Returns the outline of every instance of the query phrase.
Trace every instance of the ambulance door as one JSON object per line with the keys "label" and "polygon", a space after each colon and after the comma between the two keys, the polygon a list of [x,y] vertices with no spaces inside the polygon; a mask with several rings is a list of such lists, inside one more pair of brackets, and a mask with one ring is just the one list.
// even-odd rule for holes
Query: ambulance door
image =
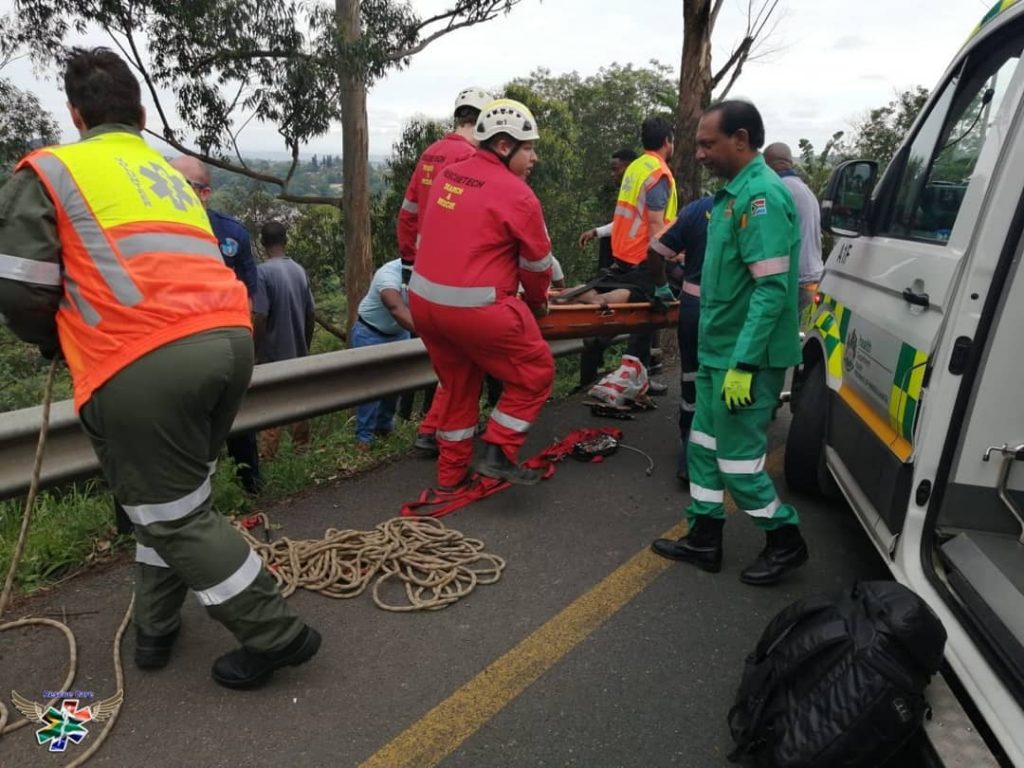
{"label": "ambulance door", "polygon": [[[871,525],[888,527],[890,541],[902,528],[910,492],[917,413],[925,396],[928,371],[956,286],[962,262],[976,235],[975,227],[987,193],[989,174],[979,162],[982,152],[995,157],[1001,137],[992,130],[1017,67],[1024,38],[1019,22],[968,51],[950,68],[875,190],[859,228],[862,234],[838,241],[822,286],[824,297],[817,325],[830,313],[833,321],[825,323],[841,340],[828,361],[829,384],[834,392],[827,431],[829,464],[843,485],[856,487],[877,513]],[[852,164],[850,180],[838,179],[839,186],[853,187],[853,174],[864,172],[865,164]]]}

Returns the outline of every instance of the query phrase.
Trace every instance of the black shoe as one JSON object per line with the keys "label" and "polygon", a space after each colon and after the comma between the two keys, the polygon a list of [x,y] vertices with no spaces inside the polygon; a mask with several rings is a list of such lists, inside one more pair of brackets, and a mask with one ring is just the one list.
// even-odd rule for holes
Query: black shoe
{"label": "black shoe", "polygon": [[542,479],[539,472],[513,463],[506,457],[500,447],[492,443],[485,443],[486,449],[484,457],[476,463],[475,469],[479,474],[489,477],[506,481],[513,484],[530,486],[535,485]]}
{"label": "black shoe", "polygon": [[766,545],[752,564],[741,572],[740,579],[743,583],[751,585],[769,585],[777,583],[787,571],[794,569],[804,564],[808,558],[808,550],[797,525],[784,525],[774,530],[766,531]]}
{"label": "black shoe", "polygon": [[695,520],[688,534],[676,540],[668,539],[656,539],[650,547],[658,555],[667,558],[691,563],[708,572],[715,573],[721,571],[723,552],[722,544],[724,519],[699,515]]}
{"label": "black shoe", "polygon": [[151,636],[136,630],[136,646],[134,660],[136,667],[143,670],[155,670],[164,668],[169,662],[171,652],[180,631],[180,627],[165,635]]}
{"label": "black shoe", "polygon": [[212,674],[215,681],[223,686],[234,689],[245,689],[258,687],[264,684],[275,670],[287,666],[297,666],[306,662],[316,654],[321,644],[321,637],[318,632],[307,625],[293,641],[280,651],[266,652],[262,653],[249,650],[243,647],[234,650],[218,658],[213,665]]}
{"label": "black shoe", "polygon": [[439,450],[437,444],[435,435],[426,433],[419,434],[414,442],[413,447],[417,455],[426,458],[433,458],[439,456]]}
{"label": "black shoe", "polygon": [[668,390],[668,386],[666,384],[652,380],[649,380],[648,385],[648,394],[652,396],[662,396],[666,394]]}

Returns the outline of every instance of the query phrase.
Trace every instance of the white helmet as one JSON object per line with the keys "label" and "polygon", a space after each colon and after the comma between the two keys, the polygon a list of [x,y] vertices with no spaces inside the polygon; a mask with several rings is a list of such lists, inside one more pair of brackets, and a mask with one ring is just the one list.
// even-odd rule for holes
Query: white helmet
{"label": "white helmet", "polygon": [[492,101],[483,108],[474,131],[474,138],[481,142],[485,141],[500,133],[505,133],[519,141],[536,141],[540,138],[535,117],[521,101],[503,98]]}
{"label": "white helmet", "polygon": [[482,89],[477,87],[468,87],[460,91],[455,101],[454,112],[458,112],[461,107],[468,107],[480,111],[493,100],[492,96]]}

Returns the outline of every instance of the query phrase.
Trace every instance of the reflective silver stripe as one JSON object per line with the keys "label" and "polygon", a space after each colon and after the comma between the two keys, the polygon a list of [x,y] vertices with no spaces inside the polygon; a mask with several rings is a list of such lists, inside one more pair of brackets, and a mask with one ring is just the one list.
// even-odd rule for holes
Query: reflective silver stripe
{"label": "reflective silver stripe", "polygon": [[245,590],[258,576],[262,568],[261,558],[251,549],[246,559],[240,567],[225,580],[205,590],[196,591],[197,597],[204,606],[213,606],[225,603]]}
{"label": "reflective silver stripe", "polygon": [[714,503],[724,503],[724,490],[709,489],[690,482],[690,495],[692,500]]}
{"label": "reflective silver stripe", "polygon": [[775,275],[788,273],[790,266],[790,256],[782,256],[756,262],[748,265],[748,269],[751,275],[756,279]]}
{"label": "reflective silver stripe", "polygon": [[534,272],[541,272],[551,268],[553,264],[553,253],[549,253],[541,259],[533,261],[520,257],[519,260],[519,267],[527,271]]}
{"label": "reflective silver stripe", "polygon": [[693,371],[682,372],[682,382],[695,382],[697,378],[697,373]]}
{"label": "reflective silver stripe", "polygon": [[409,283],[409,289],[413,292],[432,303],[451,307],[470,308],[491,305],[496,301],[496,290],[492,287],[461,287],[449,286],[435,283],[425,278],[418,272],[414,272]]}
{"label": "reflective silver stripe", "polygon": [[637,236],[640,228],[644,221],[642,210],[638,210],[638,214],[631,224],[628,234],[629,239]]}
{"label": "reflective silver stripe", "polygon": [[418,213],[418,203],[407,199],[403,199],[401,209],[409,213],[416,214]]}
{"label": "reflective silver stripe", "polygon": [[54,155],[43,152],[35,161],[36,168],[44,173],[55,190],[72,226],[90,257],[112,293],[122,305],[130,307],[140,303],[144,297],[121,264],[107,237],[90,210],[86,201],[70,172],[61,160]]}
{"label": "reflective silver stripe", "polygon": [[690,432],[690,442],[694,443],[712,451],[717,451],[717,442],[715,438],[705,433],[694,430]]}
{"label": "reflective silver stripe", "polygon": [[62,283],[59,264],[26,259],[11,255],[0,253],[0,278],[40,285],[58,286]]}
{"label": "reflective silver stripe", "polygon": [[500,425],[517,432],[524,433],[530,429],[531,423],[509,415],[494,407],[489,417]]}
{"label": "reflective silver stripe", "polygon": [[121,254],[126,260],[145,253],[162,252],[169,252],[208,257],[223,262],[223,257],[220,250],[216,244],[203,238],[176,234],[136,234],[121,238],[116,241]]}
{"label": "reflective silver stripe", "polygon": [[216,459],[208,462],[208,475],[212,476],[216,473],[218,462]]}
{"label": "reflective silver stripe", "polygon": [[617,205],[615,209],[615,215],[620,216],[627,219],[634,219],[635,212],[630,208],[621,205]]}
{"label": "reflective silver stripe", "polygon": [[693,297],[700,298],[701,292],[700,285],[698,284],[684,281],[682,285],[682,292]]}
{"label": "reflective silver stripe", "polygon": [[718,469],[722,472],[728,474],[755,474],[764,470],[766,457],[763,455],[756,459],[744,460],[740,460],[717,458]]}
{"label": "reflective silver stripe", "polygon": [[65,275],[64,277],[65,289],[68,294],[74,303],[74,307],[89,326],[94,327],[100,323],[102,318],[97,311],[82,295],[76,281]]}
{"label": "reflective silver stripe", "polygon": [[696,404],[682,400],[680,402],[680,406],[683,411],[689,413],[694,413],[696,410]]}
{"label": "reflective silver stripe", "polygon": [[124,509],[134,524],[143,526],[157,523],[178,520],[187,516],[200,506],[210,495],[211,484],[208,476],[197,489],[183,497],[176,500],[164,503],[132,506],[125,505]]}
{"label": "reflective silver stripe", "polygon": [[781,506],[781,502],[776,498],[766,507],[760,509],[744,510],[749,516],[763,518],[772,518]]}
{"label": "reflective silver stripe", "polygon": [[435,434],[438,439],[444,440],[450,442],[455,442],[473,439],[477,428],[474,426],[469,428],[454,430],[437,430]]}
{"label": "reflective silver stripe", "polygon": [[136,548],[135,561],[150,566],[162,568],[169,568],[169,566],[159,555],[155,549],[136,543]]}
{"label": "reflective silver stripe", "polygon": [[663,244],[658,238],[653,238],[650,243],[650,249],[667,258],[671,258],[675,256],[675,252],[670,248]]}

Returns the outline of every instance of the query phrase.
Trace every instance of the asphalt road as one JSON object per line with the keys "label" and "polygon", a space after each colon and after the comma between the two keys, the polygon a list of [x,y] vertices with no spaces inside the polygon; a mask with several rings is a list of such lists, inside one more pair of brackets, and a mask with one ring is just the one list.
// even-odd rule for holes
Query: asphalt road
{"label": "asphalt road", "polygon": [[[503,580],[438,613],[390,614],[377,609],[368,596],[340,602],[307,593],[291,597],[294,607],[325,636],[321,653],[307,665],[279,673],[266,689],[239,693],[220,688],[208,677],[212,660],[233,646],[228,633],[206,617],[197,601],[188,600],[182,635],[169,668],[143,675],[130,662],[133,640],[124,643],[126,700],[118,724],[91,766],[360,766],[473,768],[499,766],[680,766],[702,768],[723,766],[731,745],[726,720],[745,657],[772,615],[793,600],[860,579],[885,577],[885,568],[846,506],[789,496],[779,470],[789,411],[782,410],[770,433],[770,454],[780,493],[797,503],[811,551],[811,562],[774,589],[743,586],[736,576],[762,546],[763,537],[743,515],[732,515],[726,529],[725,568],[715,576],[644,553],[651,540],[677,524],[687,496],[674,479],[675,404],[663,398],[660,409],[626,423],[597,420],[575,400],[549,406],[534,429],[528,449],[536,450],[575,427],[597,424],[623,427],[626,442],[651,454],[657,466],[648,478],[643,457],[623,450],[599,466],[565,461],[552,479],[534,488],[512,488],[444,518],[447,525],[479,539],[509,562]],[[315,537],[328,527],[365,529],[387,519],[433,480],[432,462],[410,458],[269,508],[272,517],[289,537]],[[6,616],[66,612],[79,644],[79,672],[73,688],[103,698],[116,691],[109,647],[130,596],[132,569],[126,564],[77,578]],[[62,637],[48,628],[0,633],[0,689],[42,700],[44,690],[59,689],[68,657]],[[88,737],[61,756],[37,745],[33,727],[0,739],[0,766],[60,766],[85,750],[100,727],[94,724]]]}

